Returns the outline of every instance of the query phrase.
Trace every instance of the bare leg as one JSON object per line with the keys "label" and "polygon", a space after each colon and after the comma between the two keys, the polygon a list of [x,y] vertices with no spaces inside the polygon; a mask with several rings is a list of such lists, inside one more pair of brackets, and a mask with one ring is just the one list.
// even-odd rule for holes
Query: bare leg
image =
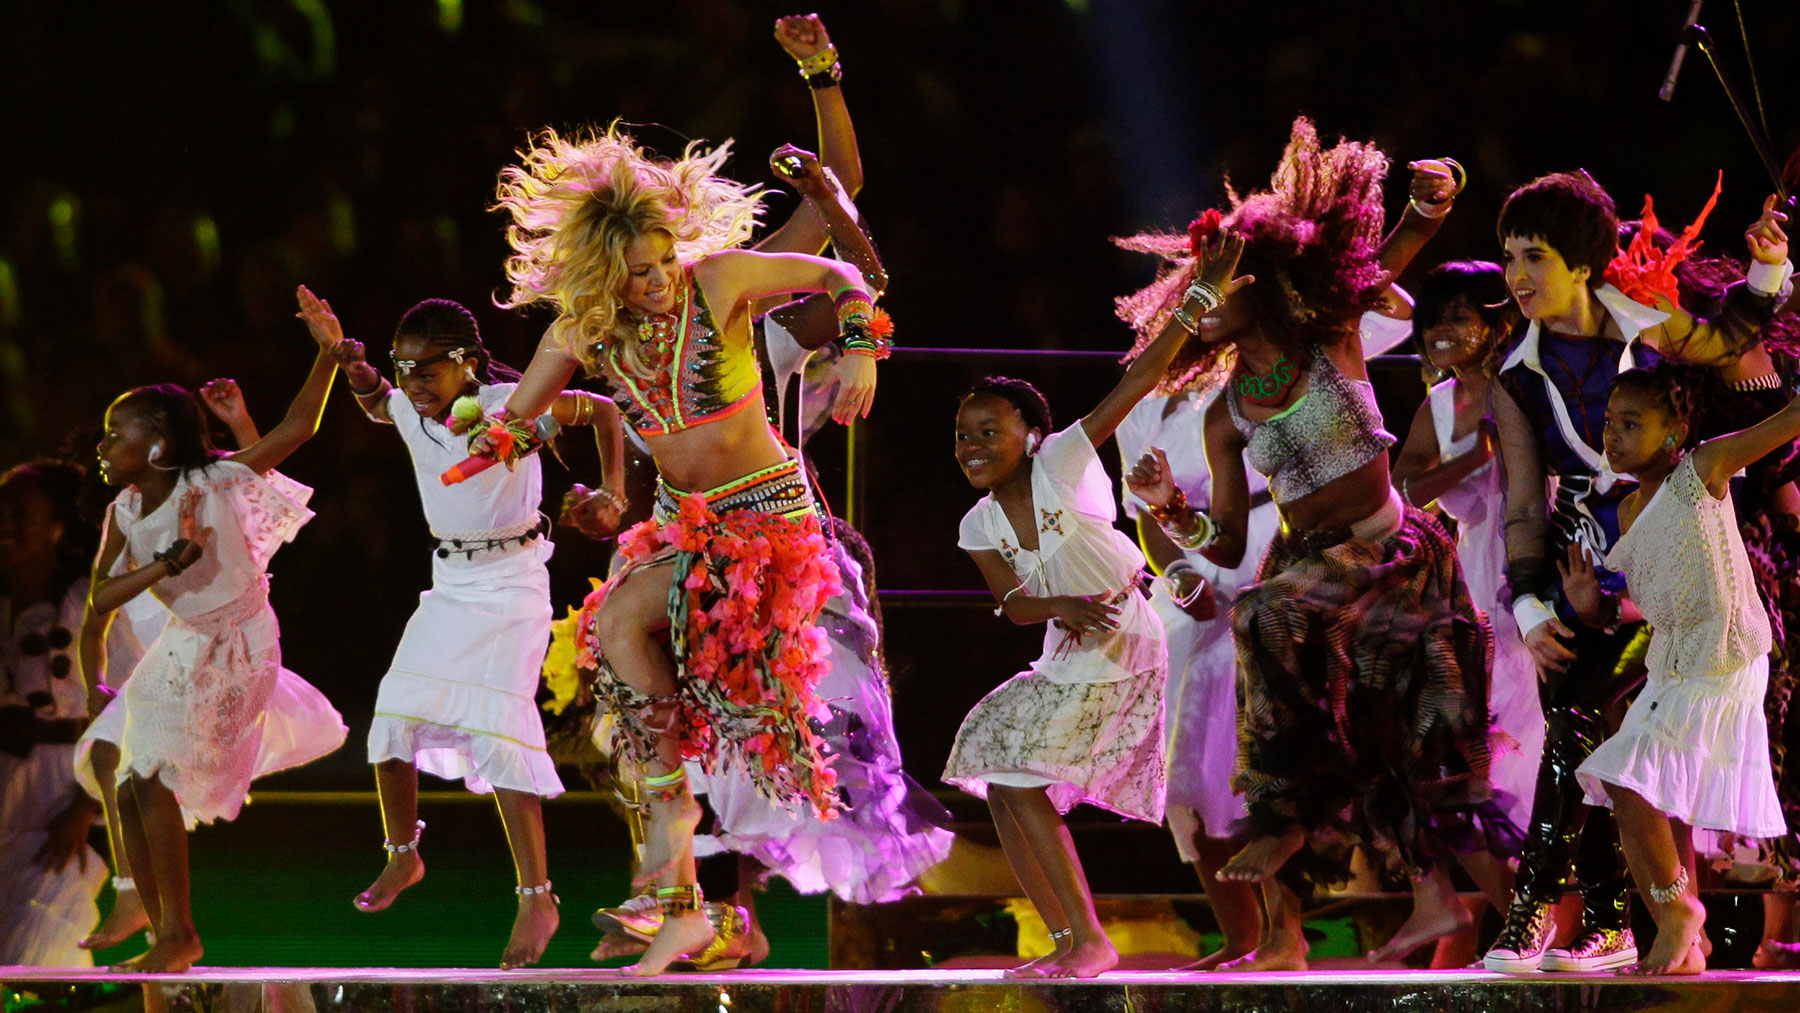
{"label": "bare leg", "polygon": [[148,853],[141,861],[134,852],[132,867],[137,870],[149,869],[154,873],[158,911],[155,926],[156,942],[133,962],[133,970],[153,973],[186,971],[202,956],[203,948],[192,919],[188,859],[187,835],[180,808],[173,792],[158,779],[132,775],[130,789]]}
{"label": "bare leg", "polygon": [[1307,969],[1307,947],[1303,932],[1303,914],[1299,897],[1283,883],[1272,877],[1262,881],[1262,892],[1268,916],[1268,933],[1255,951],[1237,960],[1219,964],[1219,972],[1284,971],[1302,971]]}
{"label": "bare leg", "polygon": [[[117,788],[116,796],[120,805],[121,837],[126,848],[127,860],[134,869],[140,898],[145,908],[150,930],[149,935],[153,940],[162,909],[155,873],[155,867],[150,858],[150,846],[145,834],[141,812],[134,793],[129,782]],[[114,965],[120,969],[133,969],[144,954],[140,954]]]}
{"label": "bare leg", "polygon": [[1220,881],[1258,882],[1272,878],[1305,843],[1305,832],[1296,824],[1282,834],[1251,839],[1216,874]]}
{"label": "bare leg", "polygon": [[1469,919],[1468,923],[1463,929],[1438,939],[1428,966],[1433,970],[1452,970],[1468,968],[1477,962],[1482,955],[1478,948],[1478,931],[1481,917],[1487,906],[1487,900],[1479,895],[1458,898],[1467,912]]}
{"label": "bare leg", "polygon": [[1038,866],[1055,897],[1055,902],[1072,933],[1068,952],[1040,966],[1044,977],[1091,978],[1117,965],[1119,956],[1099,923],[1087,881],[1067,827],[1043,788],[1023,789],[995,786],[990,789],[990,797],[999,793],[1036,860]]}
{"label": "bare leg", "polygon": [[1697,944],[1705,913],[1698,899],[1686,891],[1667,904],[1656,902],[1647,895],[1652,888],[1664,888],[1675,882],[1682,867],[1669,818],[1628,788],[1607,783],[1627,860],[1657,924],[1657,937],[1648,954],[1636,964],[1620,972],[1646,975],[1697,974],[1705,969],[1705,960]]}
{"label": "bare leg", "polygon": [[[679,908],[665,903],[661,927],[638,963],[623,968],[621,973],[630,976],[652,976],[662,974],[672,962],[686,955],[700,951],[712,941],[715,931],[703,911]],[[690,832],[686,848],[658,883],[659,888],[687,888],[697,883],[697,874]]]}
{"label": "bare leg", "polygon": [[418,774],[416,766],[408,761],[390,758],[374,765],[386,844],[391,847],[411,845],[406,851],[390,851],[384,868],[374,883],[353,900],[354,907],[365,912],[378,912],[388,908],[401,892],[420,881],[425,873],[425,866],[417,850],[419,836],[417,796],[418,792]]}
{"label": "bare leg", "polygon": [[[1045,924],[1053,933],[1069,927],[1069,923],[1024,831],[1008,807],[1007,795],[996,789],[990,789],[988,801],[1004,854],[1017,880]],[[1069,952],[1071,935],[1053,940],[1054,947],[1052,952],[1006,972],[1005,977],[1042,977],[1043,965]]]}
{"label": "bare leg", "polygon": [[[637,692],[653,697],[668,697],[677,691],[677,671],[659,636],[668,627],[667,604],[674,567],[660,566],[635,572],[607,592],[595,625],[601,651],[613,673]],[[644,828],[644,850],[634,887],[664,881],[690,847],[702,811],[686,788],[665,798],[650,791]],[[641,719],[660,733],[656,746],[656,762],[645,769],[648,775],[659,777],[681,769],[679,729],[666,726],[677,718],[672,706],[656,705]]]}
{"label": "bare leg", "polygon": [[1414,900],[1413,909],[1407,920],[1387,943],[1366,955],[1371,963],[1376,963],[1400,960],[1421,946],[1467,928],[1471,922],[1470,915],[1457,895],[1447,870],[1437,866],[1412,882]]}
{"label": "bare leg", "polygon": [[1207,836],[1204,824],[1195,813],[1190,819],[1171,810],[1169,822],[1173,831],[1190,836],[1190,850],[1196,857],[1193,864],[1208,899],[1215,919],[1225,936],[1221,949],[1185,966],[1181,970],[1210,971],[1223,962],[1236,959],[1254,950],[1261,938],[1264,917],[1259,889],[1252,883],[1219,880],[1217,874],[1244,842]]}
{"label": "bare leg", "polygon": [[[541,800],[537,795],[514,790],[496,788],[495,797],[510,848],[519,887],[530,888],[549,884]],[[531,894],[520,893],[517,915],[500,966],[506,970],[537,963],[560,922],[555,896],[547,891]]]}
{"label": "bare leg", "polygon": [[[132,876],[121,824],[116,776],[120,753],[117,744],[96,740],[90,755],[96,779],[101,789],[101,798],[115,878],[129,880]],[[100,926],[77,944],[81,949],[104,950],[115,946],[151,925],[139,892],[136,888],[117,890],[114,907]]]}

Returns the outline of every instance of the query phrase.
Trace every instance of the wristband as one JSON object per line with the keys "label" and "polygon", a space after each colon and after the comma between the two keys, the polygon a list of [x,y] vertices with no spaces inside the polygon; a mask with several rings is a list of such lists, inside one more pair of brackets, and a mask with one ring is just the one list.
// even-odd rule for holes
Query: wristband
{"label": "wristband", "polygon": [[842,73],[841,65],[834,62],[825,70],[811,74],[803,75],[805,83],[809,89],[816,91],[837,87],[841,83]]}
{"label": "wristband", "polygon": [[1745,280],[1750,289],[1757,294],[1767,297],[1778,296],[1794,271],[1791,259],[1779,264],[1769,264],[1754,260],[1746,271]]}
{"label": "wristband", "polygon": [[799,72],[802,77],[810,77],[827,71],[839,63],[839,53],[834,44],[828,44],[824,48],[808,57],[797,61],[799,68]]}
{"label": "wristband", "polygon": [[1512,605],[1513,615],[1522,641],[1531,632],[1544,623],[1555,618],[1555,613],[1542,599],[1534,595],[1521,595],[1515,599]]}

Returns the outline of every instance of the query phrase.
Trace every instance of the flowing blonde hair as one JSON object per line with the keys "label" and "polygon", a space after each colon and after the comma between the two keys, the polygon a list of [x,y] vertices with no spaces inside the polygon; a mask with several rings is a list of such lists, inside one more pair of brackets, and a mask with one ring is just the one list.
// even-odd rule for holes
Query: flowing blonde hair
{"label": "flowing blonde hair", "polygon": [[512,293],[496,304],[509,309],[548,301],[559,311],[549,333],[580,360],[590,375],[600,375],[608,358],[615,369],[638,378],[650,377],[633,321],[621,298],[629,275],[624,251],[635,238],[660,229],[672,237],[676,254],[682,264],[746,243],[762,210],[763,190],[718,175],[730,152],[730,140],[708,150],[691,141],[674,161],[646,153],[616,120],[602,132],[589,127],[568,138],[547,127],[518,152],[521,163],[501,169],[493,208],[510,214],[507,238],[513,252],[504,265]]}
{"label": "flowing blonde hair", "polygon": [[[1390,162],[1377,145],[1340,139],[1332,148],[1323,149],[1312,121],[1302,115],[1293,121],[1290,137],[1268,188],[1243,197],[1226,181],[1230,210],[1220,226],[1244,237],[1245,247],[1237,273],[1255,275],[1257,282],[1233,295],[1275,348],[1302,357],[1309,346],[1336,338],[1378,303],[1390,279],[1378,264],[1384,221],[1381,186]],[[1133,328],[1139,338],[1125,360],[1136,358],[1164,328],[1198,270],[1186,233],[1151,232],[1113,240],[1120,248],[1159,256],[1165,261],[1151,285],[1116,300],[1116,314]],[[1216,384],[1228,376],[1235,362],[1235,348],[1192,340],[1173,362],[1158,389],[1166,393]]]}

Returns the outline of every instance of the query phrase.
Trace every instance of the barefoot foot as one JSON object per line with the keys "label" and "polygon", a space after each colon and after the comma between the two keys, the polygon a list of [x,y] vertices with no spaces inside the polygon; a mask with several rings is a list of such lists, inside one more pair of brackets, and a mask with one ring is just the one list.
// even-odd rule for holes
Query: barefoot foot
{"label": "barefoot foot", "polygon": [[1705,957],[1699,947],[1697,937],[1705,919],[1705,909],[1696,897],[1684,894],[1669,905],[1649,953],[1637,963],[1621,970],[1622,974],[1653,976],[1664,975],[1694,975],[1705,970]]}
{"label": "barefoot foot", "polygon": [[715,933],[714,927],[702,912],[687,911],[677,914],[665,915],[663,925],[639,962],[621,969],[624,975],[642,977],[662,974],[672,962],[688,954],[702,950],[710,943]]}
{"label": "barefoot foot", "polygon": [[76,945],[85,950],[105,950],[118,945],[150,926],[138,889],[125,889],[117,892],[115,905],[99,927]]}
{"label": "barefoot foot", "polygon": [[624,957],[636,956],[645,952],[649,943],[621,933],[608,933],[603,935],[590,955],[590,960],[597,962]]}
{"label": "barefoot foot", "polygon": [[1215,970],[1225,963],[1237,960],[1253,951],[1248,948],[1228,944],[1217,951],[1190,963],[1173,969],[1178,971],[1205,972]]}
{"label": "barefoot foot", "polygon": [[1249,882],[1265,880],[1273,876],[1304,845],[1304,831],[1296,825],[1280,835],[1255,838],[1251,841],[1222,867],[1216,875],[1219,880]]}
{"label": "barefoot foot", "polygon": [[382,872],[371,886],[353,899],[353,905],[360,911],[367,913],[379,912],[389,907],[401,892],[421,881],[425,873],[425,865],[415,850],[390,855]]}
{"label": "barefoot foot", "polygon": [[1753,967],[1760,969],[1791,969],[1800,968],[1800,943],[1786,943],[1774,940],[1763,940],[1753,958]]}
{"label": "barefoot foot", "polygon": [[500,963],[502,969],[514,969],[536,963],[560,924],[555,895],[545,893],[519,896],[519,907],[509,940]]}
{"label": "barefoot foot", "polygon": [[1068,952],[1041,965],[1041,977],[1085,979],[1092,978],[1116,967],[1119,962],[1119,956],[1116,949],[1105,936],[1101,935],[1097,938],[1078,943],[1070,948]]}
{"label": "barefoot foot", "polygon": [[1006,969],[1002,973],[1002,977],[1008,979],[1023,979],[1040,978],[1045,976],[1044,969],[1047,964],[1067,954],[1071,948],[1065,940],[1057,943],[1051,952],[1040,956],[1018,966]]}
{"label": "barefoot foot", "polygon": [[1474,922],[1465,907],[1458,903],[1450,907],[1433,907],[1416,906],[1408,918],[1388,942],[1367,954],[1370,963],[1384,963],[1401,960],[1421,946],[1468,928]]}
{"label": "barefoot foot", "polygon": [[1229,973],[1271,971],[1304,971],[1308,969],[1304,943],[1292,944],[1269,941],[1239,959],[1219,963],[1214,971]]}
{"label": "barefoot foot", "polygon": [[188,970],[203,956],[203,948],[197,934],[174,935],[163,933],[155,944],[142,954],[114,966],[114,970],[138,973],[180,973]]}

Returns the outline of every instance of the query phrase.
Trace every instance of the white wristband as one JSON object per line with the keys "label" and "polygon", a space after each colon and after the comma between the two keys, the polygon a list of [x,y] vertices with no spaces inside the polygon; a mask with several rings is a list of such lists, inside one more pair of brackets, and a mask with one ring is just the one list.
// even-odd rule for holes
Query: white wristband
{"label": "white wristband", "polygon": [[1745,281],[1754,292],[1764,296],[1774,296],[1780,293],[1793,272],[1792,260],[1784,260],[1782,264],[1776,265],[1753,260],[1746,273]]}
{"label": "white wristband", "polygon": [[1512,605],[1512,611],[1521,639],[1539,626],[1555,617],[1555,613],[1548,604],[1535,595],[1521,595],[1515,599]]}

